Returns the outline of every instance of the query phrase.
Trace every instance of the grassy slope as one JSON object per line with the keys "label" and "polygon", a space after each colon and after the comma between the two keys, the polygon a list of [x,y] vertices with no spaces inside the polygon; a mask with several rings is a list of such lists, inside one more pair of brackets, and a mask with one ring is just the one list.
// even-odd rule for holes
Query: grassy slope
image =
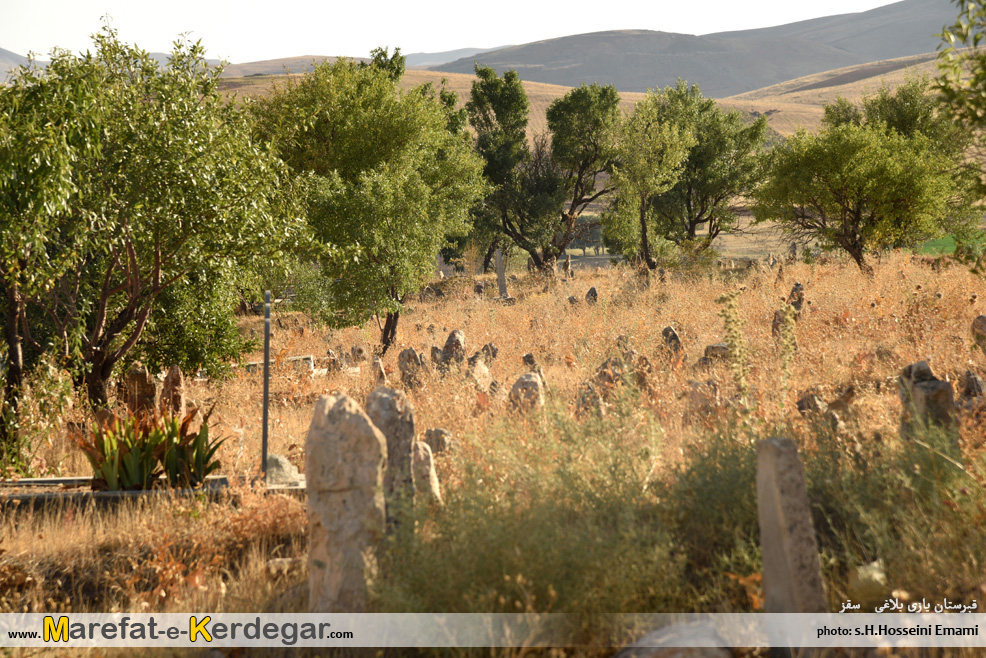
{"label": "grassy slope", "polygon": [[[785,137],[802,128],[814,131],[819,126],[823,106],[841,96],[854,100],[876,91],[883,83],[893,87],[913,76],[932,76],[936,73],[934,53],[920,55],[843,68],[812,75],[720,100],[720,105],[726,110],[735,110],[748,114],[767,113],[770,127]],[[531,103],[530,131],[532,135],[547,130],[545,112],[552,101],[571,89],[564,86],[525,81],[524,85]],[[444,78],[449,88],[457,92],[462,104],[467,99],[474,76],[460,73],[445,73],[412,69],[405,72],[404,87],[410,87],[429,82],[437,84]],[[224,88],[237,97],[261,96],[269,92],[273,85],[283,82],[284,76],[227,77],[223,82]],[[645,94],[632,92],[622,92],[623,108],[629,111]],[[296,58],[298,68],[310,62],[311,58]]]}

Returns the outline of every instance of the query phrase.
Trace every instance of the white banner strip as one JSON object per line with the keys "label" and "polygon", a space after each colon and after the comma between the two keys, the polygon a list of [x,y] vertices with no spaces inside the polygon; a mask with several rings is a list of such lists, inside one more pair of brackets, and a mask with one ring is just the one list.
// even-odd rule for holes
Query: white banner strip
{"label": "white banner strip", "polygon": [[0,614],[0,647],[384,647],[554,647],[601,646],[597,638],[584,638],[586,628],[600,628],[611,637],[642,637],[635,646],[722,647],[952,647],[986,648],[986,615],[981,613],[959,614],[709,614],[599,615],[592,617],[556,614],[233,614],[203,612],[186,614]]}

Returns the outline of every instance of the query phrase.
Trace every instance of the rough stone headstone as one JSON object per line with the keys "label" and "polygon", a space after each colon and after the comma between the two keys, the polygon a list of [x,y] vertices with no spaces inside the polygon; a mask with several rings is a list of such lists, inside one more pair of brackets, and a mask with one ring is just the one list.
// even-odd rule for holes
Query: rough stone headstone
{"label": "rough stone headstone", "polygon": [[421,374],[425,367],[425,362],[424,355],[411,348],[407,348],[400,353],[398,357],[398,369],[400,370],[402,383],[409,388],[418,388],[421,384]]}
{"label": "rough stone headstone", "polygon": [[711,359],[720,359],[722,360],[730,358],[730,349],[728,345],[724,343],[719,343],[710,345],[705,348],[704,355],[705,357]]}
{"label": "rough stone headstone", "polygon": [[171,365],[168,370],[162,385],[161,398],[160,402],[161,406],[161,410],[164,414],[183,419],[186,414],[185,379],[183,374],[177,365]]}
{"label": "rough stone headstone", "polygon": [[342,362],[336,354],[334,350],[330,349],[327,349],[326,358],[324,362],[326,367],[327,372],[339,372],[342,368]]}
{"label": "rough stone headstone", "polygon": [[453,446],[453,436],[451,432],[442,428],[433,428],[426,431],[424,441],[430,446],[433,456],[438,455],[450,451]]}
{"label": "rough stone headstone", "polygon": [[513,407],[518,410],[524,411],[542,407],[544,406],[544,384],[540,376],[536,373],[527,373],[520,376],[513,385],[509,394],[509,399]]}
{"label": "rough stone headstone", "polygon": [[381,386],[386,387],[388,384],[386,371],[379,356],[374,356],[373,361],[372,370],[374,378],[374,382],[376,386]]}
{"label": "rough stone headstone", "polygon": [[298,469],[285,456],[275,453],[268,454],[266,480],[267,485],[298,486],[301,482],[301,476]]}
{"label": "rough stone headstone", "polygon": [[366,360],[369,353],[365,346],[360,345],[356,345],[351,348],[351,358],[354,363],[359,363]]}
{"label": "rough stone headstone", "polygon": [[[386,388],[377,388],[366,397],[366,414],[386,439],[388,460],[383,485],[388,504],[402,496],[408,496],[412,493],[411,466],[411,452],[415,434],[415,429],[413,408],[407,397],[402,391]],[[394,516],[388,511],[388,517]]]}
{"label": "rough stone headstone", "polygon": [[591,287],[586,294],[585,299],[586,303],[590,305],[595,304],[598,300],[598,293],[595,287]]}
{"label": "rough stone headstone", "polygon": [[785,438],[762,440],[758,445],[757,488],[757,506],[763,558],[763,584],[765,599],[764,610],[769,613],[827,613],[826,596],[823,583],[816,539],[803,469],[794,442]]}
{"label": "rough stone headstone", "polygon": [[902,438],[914,437],[925,426],[934,425],[947,428],[953,427],[955,420],[955,409],[953,385],[949,382],[943,381],[934,376],[927,362],[921,361],[904,368],[898,378],[898,390],[902,405],[900,433]]}
{"label": "rough stone headstone", "polygon": [[986,354],[986,315],[979,315],[973,321],[971,327],[972,334],[975,342],[982,350],[985,356]]}
{"label": "rough stone headstone", "polygon": [[496,345],[492,342],[487,342],[481,349],[485,357],[486,364],[491,364],[497,358],[499,351]]}
{"label": "rough stone headstone", "polygon": [[136,360],[125,375],[124,386],[125,403],[131,413],[152,411],[157,408],[159,391],[156,382],[145,366]]}
{"label": "rough stone headstone", "polygon": [[354,400],[345,395],[320,397],[305,443],[309,551],[309,613],[364,612],[367,605],[369,587],[377,575],[376,551],[385,531],[385,505],[383,482],[387,461],[387,440]]}
{"label": "rough stone headstone", "polygon": [[679,336],[672,326],[667,326],[662,331],[662,337],[665,344],[672,354],[672,355],[677,356],[681,349],[681,341]]}
{"label": "rough stone headstone", "polygon": [[456,363],[461,364],[465,359],[465,338],[464,333],[460,330],[454,330],[449,335],[442,351],[445,363]]}
{"label": "rough stone headstone", "polygon": [[961,381],[961,398],[967,399],[986,396],[986,382],[976,373],[968,369],[964,374]]}
{"label": "rough stone headstone", "polygon": [[439,505],[443,504],[438,478],[434,466],[432,451],[427,443],[419,441],[413,443],[412,460],[412,470],[416,505],[423,503],[428,504],[435,503]]}
{"label": "rough stone headstone", "polygon": [[470,366],[466,374],[466,379],[472,382],[478,392],[489,393],[493,379],[489,369],[486,365],[484,359],[478,359]]}
{"label": "rough stone headstone", "polygon": [[439,366],[444,366],[446,363],[444,352],[436,346],[432,346],[430,355],[433,363]]}

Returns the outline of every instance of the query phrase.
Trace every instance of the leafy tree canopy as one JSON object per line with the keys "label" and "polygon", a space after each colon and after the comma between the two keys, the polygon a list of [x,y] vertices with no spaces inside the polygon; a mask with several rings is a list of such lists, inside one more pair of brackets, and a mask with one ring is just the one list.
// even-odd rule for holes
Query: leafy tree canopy
{"label": "leafy tree canopy", "polygon": [[271,140],[296,177],[310,228],[320,244],[318,273],[326,281],[321,314],[324,320],[339,327],[360,324],[376,313],[389,315],[383,338],[384,349],[393,342],[402,302],[433,271],[436,256],[450,236],[465,233],[469,227],[468,209],[485,193],[481,160],[471,151],[465,133],[452,131],[450,105],[428,85],[402,93],[388,67],[361,66],[347,59],[320,65],[299,81],[281,88],[252,107],[260,135]]}
{"label": "leafy tree canopy", "polygon": [[869,251],[891,247],[913,246],[948,232],[962,234],[969,230],[971,219],[968,188],[941,165],[937,146],[922,133],[908,138],[895,131],[886,132],[880,124],[863,126],[847,123],[824,130],[816,136],[802,131],[772,151],[768,181],[754,193],[753,213],[758,221],[776,220],[796,238],[819,240],[825,247],[845,249],[863,271],[871,272],[865,258]]}

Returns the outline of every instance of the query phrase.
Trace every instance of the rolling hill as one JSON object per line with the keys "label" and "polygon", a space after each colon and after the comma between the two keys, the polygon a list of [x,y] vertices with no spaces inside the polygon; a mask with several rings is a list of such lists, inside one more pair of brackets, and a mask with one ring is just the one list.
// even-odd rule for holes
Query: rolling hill
{"label": "rolling hill", "polygon": [[928,53],[936,49],[942,27],[955,21],[955,8],[943,0],[905,0],[864,12],[838,15],[772,27],[699,36],[640,30],[609,31],[570,36],[510,47],[469,57],[431,68],[438,71],[472,73],[475,61],[498,70],[515,69],[523,79],[569,86],[594,82],[613,84],[622,91],[639,91],[673,84],[678,77],[699,85],[707,96],[727,97],[820,72],[876,61]]}

